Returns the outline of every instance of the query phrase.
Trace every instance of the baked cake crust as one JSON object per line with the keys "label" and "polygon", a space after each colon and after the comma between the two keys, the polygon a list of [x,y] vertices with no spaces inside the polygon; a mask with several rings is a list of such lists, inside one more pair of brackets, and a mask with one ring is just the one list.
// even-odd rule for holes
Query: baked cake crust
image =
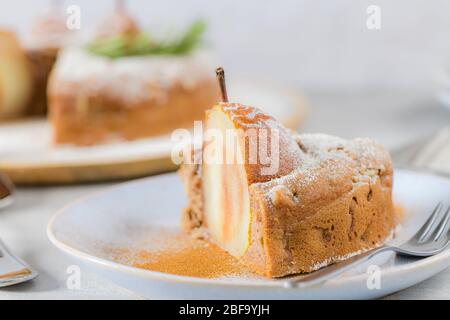
{"label": "baked cake crust", "polygon": [[[181,57],[128,57],[112,59],[92,55],[79,48],[68,48],[61,53],[50,77],[48,91],[50,118],[53,128],[54,143],[63,144],[89,145],[108,142],[112,140],[130,140],[169,133],[176,128],[191,128],[195,120],[202,120],[206,109],[217,100],[219,93],[213,77],[205,71],[203,56],[194,54]],[[78,65],[84,65],[83,70],[79,70]]]}
{"label": "baked cake crust", "polygon": [[[285,176],[265,182],[252,183],[249,188],[252,217],[249,247],[240,259],[258,273],[268,277],[281,277],[287,275],[312,271],[357,253],[380,245],[390,236],[396,224],[391,194],[393,170],[389,154],[382,146],[369,139],[356,139],[348,141],[339,138],[321,134],[292,134],[292,138],[298,143],[300,166]],[[204,226],[201,166],[197,164],[185,164],[179,169],[189,200],[188,206],[183,213],[183,226],[188,231],[203,235],[207,233]]]}
{"label": "baked cake crust", "polygon": [[60,144],[90,145],[107,142],[116,139],[130,140],[169,133],[176,128],[189,128],[193,126],[193,121],[203,119],[205,110],[209,104],[217,98],[216,86],[210,82],[198,83],[195,88],[185,89],[175,83],[168,89],[164,89],[167,97],[161,101],[154,99],[150,99],[144,102],[129,103],[118,100],[108,94],[90,95],[84,95],[75,89],[69,92],[59,94],[54,91],[50,90],[49,100],[50,108],[50,119],[53,125],[53,135],[55,143]]}

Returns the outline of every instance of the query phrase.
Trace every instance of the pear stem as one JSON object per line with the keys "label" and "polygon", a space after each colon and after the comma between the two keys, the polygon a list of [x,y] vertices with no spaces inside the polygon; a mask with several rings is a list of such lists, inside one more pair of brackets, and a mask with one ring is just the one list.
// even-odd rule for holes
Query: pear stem
{"label": "pear stem", "polygon": [[216,69],[216,76],[219,83],[221,93],[222,101],[223,102],[228,102],[228,99],[226,86],[224,69],[221,67],[220,67]]}

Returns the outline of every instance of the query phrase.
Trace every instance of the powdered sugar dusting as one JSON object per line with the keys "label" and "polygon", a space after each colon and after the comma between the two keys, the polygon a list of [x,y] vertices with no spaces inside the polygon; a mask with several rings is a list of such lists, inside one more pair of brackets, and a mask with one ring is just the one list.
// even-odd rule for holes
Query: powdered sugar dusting
{"label": "powdered sugar dusting", "polygon": [[182,56],[137,56],[112,59],[91,54],[82,48],[70,47],[65,49],[60,53],[53,72],[52,88],[56,90],[64,90],[66,84],[75,85],[78,90],[86,94],[104,92],[123,100],[137,102],[151,98],[164,99],[165,89],[176,83],[187,89],[194,87],[206,79],[214,79],[211,71],[213,68],[210,56],[204,50]]}
{"label": "powdered sugar dusting", "polygon": [[[269,181],[276,177],[283,176],[292,171],[300,165],[301,155],[301,151],[288,129],[287,129],[272,117],[252,106],[248,106],[237,103],[221,103],[220,107],[227,115],[231,120],[236,129],[243,131],[244,140],[249,144],[248,150],[258,150],[258,163],[261,167],[259,175],[255,180],[260,182],[265,181]],[[265,152],[265,157],[264,162],[261,158]],[[269,167],[270,170],[264,170]],[[247,134],[248,139],[245,138]]]}
{"label": "powdered sugar dusting", "polygon": [[[293,136],[302,152],[300,156],[300,166],[289,174],[277,179],[273,183],[274,186],[285,183],[294,183],[304,185],[314,183],[318,177],[318,173],[322,167],[326,166],[328,175],[334,175],[337,177],[350,170],[354,170],[353,182],[356,184],[361,182],[366,183],[377,176],[383,171],[387,169],[386,164],[390,164],[390,157],[387,151],[380,145],[371,139],[363,138],[359,138],[352,140],[345,140],[337,137],[324,134],[294,134]],[[269,192],[268,197],[273,198],[273,187]],[[301,172],[302,179],[299,181],[298,177]]]}

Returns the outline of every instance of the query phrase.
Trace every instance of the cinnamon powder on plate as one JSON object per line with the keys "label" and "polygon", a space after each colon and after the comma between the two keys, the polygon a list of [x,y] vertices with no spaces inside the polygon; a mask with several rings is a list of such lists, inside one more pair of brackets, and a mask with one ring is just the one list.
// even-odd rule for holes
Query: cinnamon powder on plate
{"label": "cinnamon powder on plate", "polygon": [[214,244],[202,239],[196,239],[185,233],[180,233],[176,234],[164,234],[159,236],[158,243],[154,249],[124,250],[120,251],[121,260],[127,255],[126,263],[135,267],[160,272],[176,275],[205,278],[215,278],[245,276],[254,276],[250,270],[242,264],[235,258]]}
{"label": "cinnamon powder on plate", "polygon": [[[152,232],[153,236],[150,240],[152,246],[145,246],[146,249],[115,248],[110,247],[106,250],[109,258],[118,262],[136,267],[153,271],[177,275],[212,279],[212,278],[235,277],[258,277],[247,267],[238,261],[238,260],[216,245],[205,240],[194,238],[190,235],[186,233],[176,233],[161,230],[160,232]],[[405,214],[405,210],[403,206],[396,204],[395,209],[398,221],[401,222]]]}

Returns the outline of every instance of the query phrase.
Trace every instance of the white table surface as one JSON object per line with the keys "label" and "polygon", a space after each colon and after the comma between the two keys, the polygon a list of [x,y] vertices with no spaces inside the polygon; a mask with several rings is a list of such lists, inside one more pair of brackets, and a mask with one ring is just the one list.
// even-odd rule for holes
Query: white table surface
{"label": "white table surface", "polygon": [[[129,291],[118,287],[81,266],[81,288],[77,290],[68,290],[66,284],[68,276],[66,272],[68,267],[78,263],[54,247],[47,238],[46,233],[47,222],[56,211],[74,199],[110,185],[104,183],[99,184],[53,187],[30,187],[18,189],[16,202],[13,206],[0,212],[0,236],[11,250],[39,271],[40,276],[31,282],[7,288],[0,289],[0,299],[139,299],[140,297]],[[391,94],[381,94],[373,93],[353,95],[342,94],[309,94],[311,108],[309,118],[300,131],[331,133],[345,137],[368,136],[375,138],[392,149],[432,133],[441,127],[450,124],[450,112],[437,104],[432,97],[422,94],[401,93]],[[434,277],[415,286],[387,297],[389,299],[450,299],[450,268]]]}

